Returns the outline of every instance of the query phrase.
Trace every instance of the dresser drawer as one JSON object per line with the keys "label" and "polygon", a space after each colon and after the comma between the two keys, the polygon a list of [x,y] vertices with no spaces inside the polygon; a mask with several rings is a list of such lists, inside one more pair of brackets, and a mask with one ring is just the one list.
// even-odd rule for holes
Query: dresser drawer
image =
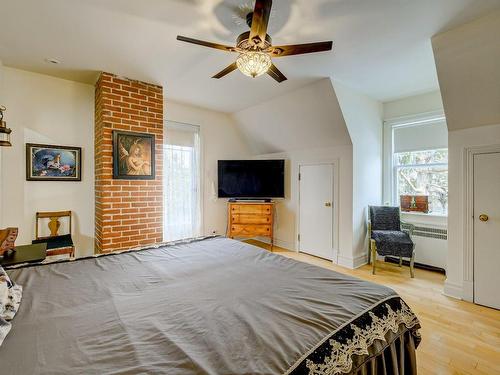
{"label": "dresser drawer", "polygon": [[245,225],[241,224],[232,224],[230,228],[231,235],[237,236],[240,235],[270,235],[271,231],[271,225],[253,225],[249,224]]}
{"label": "dresser drawer", "polygon": [[272,219],[271,215],[259,215],[245,214],[241,214],[237,213],[239,214],[232,214],[231,217],[231,222],[234,224],[271,224],[272,220]]}
{"label": "dresser drawer", "polygon": [[247,214],[254,215],[271,214],[272,210],[272,205],[268,204],[231,204],[230,209],[230,214]]}

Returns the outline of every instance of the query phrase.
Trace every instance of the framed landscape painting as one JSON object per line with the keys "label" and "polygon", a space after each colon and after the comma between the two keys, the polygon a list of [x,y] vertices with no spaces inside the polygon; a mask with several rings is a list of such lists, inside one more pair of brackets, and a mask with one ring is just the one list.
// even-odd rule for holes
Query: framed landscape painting
{"label": "framed landscape painting", "polygon": [[143,180],[150,180],[155,179],[155,136],[151,134],[116,131],[113,131],[113,179]]}
{"label": "framed landscape painting", "polygon": [[26,179],[29,181],[81,181],[81,148],[77,147],[37,144],[26,143]]}

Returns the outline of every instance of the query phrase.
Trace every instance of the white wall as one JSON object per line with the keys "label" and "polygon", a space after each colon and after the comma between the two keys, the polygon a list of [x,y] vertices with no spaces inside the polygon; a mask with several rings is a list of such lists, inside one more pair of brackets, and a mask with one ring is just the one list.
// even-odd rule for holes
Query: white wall
{"label": "white wall", "polygon": [[[277,202],[277,215],[275,231],[275,240],[277,245],[293,250],[297,250],[298,192],[298,173],[300,163],[336,162],[338,170],[339,191],[337,192],[339,217],[335,228],[337,238],[334,242],[335,260],[346,267],[354,267],[353,248],[353,147],[343,113],[330,78],[326,78],[263,103],[238,112],[233,115],[240,129],[251,145],[256,158],[283,158],[288,160],[286,174],[286,199]],[[355,122],[359,119],[353,115]],[[358,223],[358,214],[355,221]],[[381,149],[381,143],[377,146]]]}
{"label": "white wall", "polygon": [[280,152],[337,146],[351,144],[350,137],[343,118],[341,110],[330,79],[326,78],[265,102],[238,112],[233,115],[242,133],[248,140],[255,154],[264,154]]}
{"label": "white wall", "polygon": [[398,100],[383,103],[383,111],[385,120],[402,117],[443,110],[443,105],[440,91],[436,90],[431,92],[400,99]]}
{"label": "white wall", "polygon": [[236,113],[234,116],[243,133],[247,136],[259,158],[289,158],[289,171],[286,176],[289,187],[286,199],[277,205],[277,220],[275,236],[277,244],[290,249],[296,249],[298,205],[297,177],[299,163],[326,162],[336,160],[339,165],[339,202],[338,257],[339,264],[349,267],[356,267],[366,262],[366,209],[369,204],[380,204],[382,196],[382,140],[383,136],[382,115],[382,103],[356,92],[329,78],[326,78],[307,86],[261,104]]}
{"label": "white wall", "polygon": [[464,280],[464,224],[466,212],[464,208],[464,171],[465,167],[464,152],[467,147],[500,145],[500,67],[498,63],[500,59],[500,45],[498,37],[500,33],[500,10],[433,37],[432,42],[438,75],[449,132],[449,196],[447,278],[445,285],[445,293],[451,296],[471,299],[472,289],[472,280]]}
{"label": "white wall", "polygon": [[[92,86],[29,72],[3,67],[4,104],[8,109],[5,116],[9,127],[13,130],[12,137],[13,146],[2,151],[1,169],[3,174],[1,196],[2,202],[1,220],[2,226],[12,226],[19,227],[18,245],[31,243],[35,235],[35,212],[40,211],[73,210],[73,236],[78,256],[93,253],[94,241],[94,90]],[[54,182],[26,181],[25,143],[41,143],[82,147],[82,182]]]}
{"label": "white wall", "polygon": [[[464,243],[463,239],[464,225],[464,185],[465,181],[464,170],[464,150],[469,147],[480,146],[500,145],[500,124],[467,129],[450,131],[449,134],[449,204],[448,227],[448,240],[449,242],[447,260],[447,279],[445,283],[445,293],[458,298],[462,298],[463,293],[464,269]],[[498,171],[492,171],[492,173],[498,173]]]}
{"label": "white wall", "polygon": [[297,250],[297,241],[298,203],[298,176],[300,164],[336,162],[338,170],[338,178],[339,191],[334,193],[338,200],[338,212],[339,219],[336,224],[335,233],[339,238],[333,242],[338,244],[338,248],[334,249],[334,261],[341,261],[347,259],[342,264],[351,267],[353,229],[352,225],[353,207],[352,145],[324,148],[313,148],[305,150],[297,150],[281,153],[263,154],[258,156],[259,159],[287,159],[285,178],[285,199],[277,201],[276,209],[275,236],[275,243],[279,246],[292,250]]}
{"label": "white wall", "polygon": [[495,12],[491,12],[484,17],[432,37],[432,43],[441,92],[450,130],[456,130],[500,123],[500,71],[499,67],[500,55],[500,45],[499,41],[500,29],[500,9]]}
{"label": "white wall", "polygon": [[200,126],[202,161],[203,205],[202,209],[203,215],[203,234],[211,234],[215,231],[219,234],[225,234],[227,222],[227,199],[217,199],[217,160],[224,159],[242,159],[250,157],[250,150],[231,116],[225,113],[209,110],[194,106],[173,102],[167,99],[165,106],[165,120],[173,121]]}
{"label": "white wall", "polygon": [[[34,237],[35,211],[73,210],[74,228],[74,238],[78,256],[93,254],[94,243],[94,90],[92,86],[9,68],[3,68],[4,84],[0,89],[7,93],[3,102],[7,107],[6,119],[13,132],[13,148],[1,150],[0,173],[10,178],[1,178],[0,203],[4,205],[0,215],[1,226],[18,226],[21,230],[16,244],[28,244]],[[226,200],[216,199],[217,159],[250,158],[249,149],[231,117],[227,114],[178,103],[167,101],[165,108],[166,119],[200,126],[203,156],[203,192],[204,234],[215,232],[224,234],[226,229]],[[41,143],[80,146],[82,150],[82,182],[53,182],[25,181],[25,143]]]}
{"label": "white wall", "polygon": [[352,259],[355,266],[365,263],[367,254],[367,206],[372,205],[380,205],[382,201],[382,173],[383,139],[383,109],[381,103],[367,96],[350,89],[335,80],[333,84],[353,145],[353,250]]}

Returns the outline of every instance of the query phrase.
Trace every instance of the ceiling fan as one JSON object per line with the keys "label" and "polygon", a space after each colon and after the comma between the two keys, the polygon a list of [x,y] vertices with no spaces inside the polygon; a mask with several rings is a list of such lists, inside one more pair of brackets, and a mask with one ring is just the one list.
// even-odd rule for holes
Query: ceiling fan
{"label": "ceiling fan", "polygon": [[271,37],[267,33],[267,29],[271,11],[272,4],[272,0],[256,0],[254,10],[246,16],[247,25],[250,27],[250,31],[244,32],[238,36],[235,47],[223,45],[182,36],[177,36],[177,40],[229,52],[235,52],[239,54],[236,61],[212,77],[213,78],[219,79],[237,69],[246,75],[254,78],[266,73],[278,82],[282,82],[287,79],[279,69],[272,63],[272,58],[328,51],[332,49],[332,41],[290,45],[273,46]]}

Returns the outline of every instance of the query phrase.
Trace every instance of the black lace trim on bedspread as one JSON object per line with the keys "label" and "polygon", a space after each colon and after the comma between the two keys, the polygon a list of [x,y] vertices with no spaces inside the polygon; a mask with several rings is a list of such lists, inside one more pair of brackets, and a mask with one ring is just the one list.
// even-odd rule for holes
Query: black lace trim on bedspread
{"label": "black lace trim on bedspread", "polygon": [[286,373],[292,375],[330,375],[347,373],[351,371],[353,366],[353,355],[369,355],[368,348],[377,340],[386,341],[385,335],[390,331],[397,333],[402,323],[411,332],[415,339],[416,347],[420,341],[420,335],[418,331],[420,327],[419,321],[411,310],[399,296],[381,302],[371,309],[344,326],[329,337],[312,352],[302,359],[300,363]]}

